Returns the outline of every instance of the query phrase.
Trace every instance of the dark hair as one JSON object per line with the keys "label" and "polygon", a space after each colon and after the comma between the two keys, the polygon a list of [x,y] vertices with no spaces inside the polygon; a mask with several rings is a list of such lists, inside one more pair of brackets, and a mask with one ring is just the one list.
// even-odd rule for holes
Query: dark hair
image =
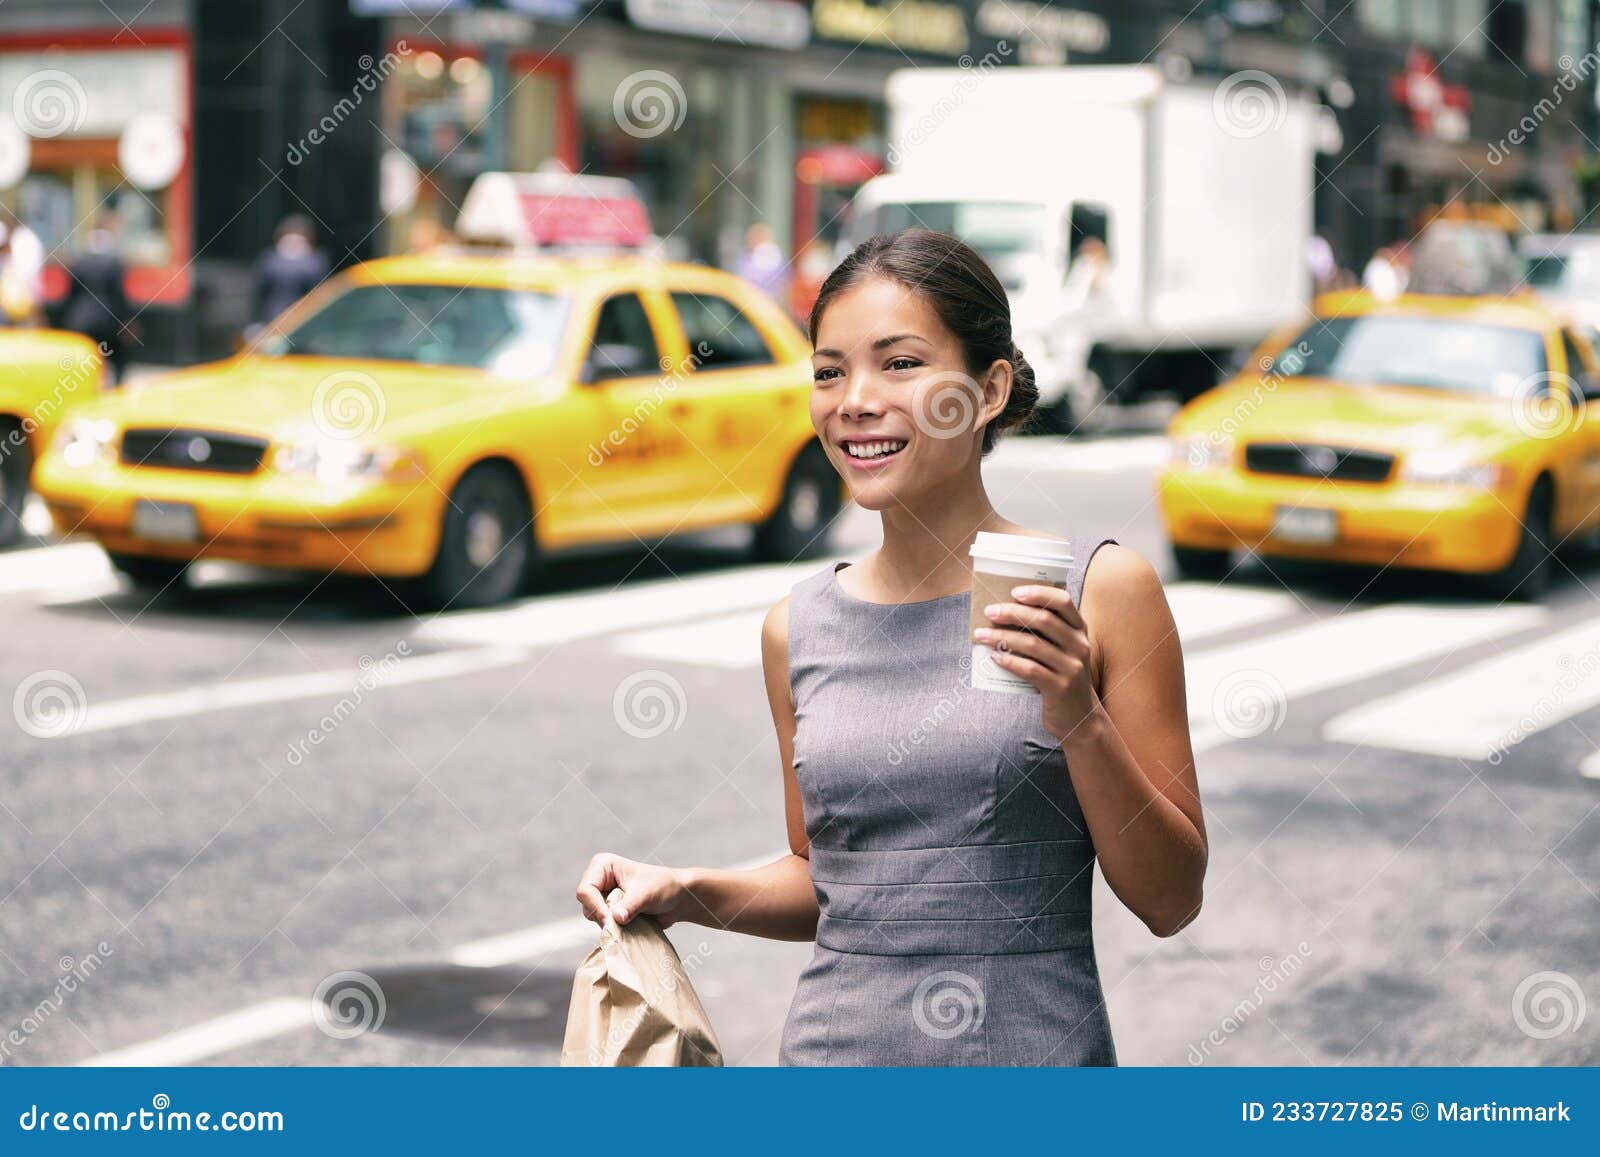
{"label": "dark hair", "polygon": [[985,427],[981,450],[989,454],[1002,431],[1021,425],[1031,416],[1039,396],[1032,369],[1012,340],[1010,306],[1003,286],[985,260],[959,238],[927,228],[911,228],[892,234],[875,236],[862,243],[833,270],[821,287],[809,317],[808,334],[814,346],[822,314],[836,296],[871,278],[887,278],[927,298],[944,326],[955,335],[962,346],[968,371],[977,376],[996,360],[1007,360],[1013,367],[1012,388],[1005,409]]}

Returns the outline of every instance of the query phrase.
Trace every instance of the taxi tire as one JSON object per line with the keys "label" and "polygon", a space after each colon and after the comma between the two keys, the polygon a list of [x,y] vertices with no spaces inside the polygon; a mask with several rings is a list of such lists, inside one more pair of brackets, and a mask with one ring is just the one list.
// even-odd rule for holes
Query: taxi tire
{"label": "taxi tire", "polygon": [[1184,547],[1172,545],[1171,549],[1176,571],[1181,579],[1195,581],[1217,581],[1227,576],[1232,552],[1224,550]]}
{"label": "taxi tire", "polygon": [[1551,554],[1553,537],[1553,492],[1548,478],[1541,477],[1531,491],[1521,523],[1521,532],[1516,550],[1508,566],[1490,576],[1487,584],[1491,595],[1501,601],[1538,602],[1548,590],[1552,566]]}
{"label": "taxi tire", "polygon": [[[532,513],[527,491],[514,467],[504,462],[483,462],[469,469],[453,489],[444,513],[438,551],[432,566],[417,582],[418,601],[430,608],[464,608],[494,605],[508,600],[523,590],[533,569],[534,541],[531,526]],[[468,554],[468,531],[475,514],[486,514],[497,519],[511,534],[487,567],[479,567]]]}
{"label": "taxi tire", "polygon": [[113,568],[131,583],[135,589],[144,592],[176,591],[184,587],[184,580],[190,564],[186,561],[148,556],[126,554],[107,551],[108,558]]}
{"label": "taxi tire", "polygon": [[830,525],[842,506],[842,480],[819,446],[812,444],[800,453],[790,470],[779,506],[770,518],[756,527],[751,552],[760,561],[787,562],[818,556],[826,550]]}
{"label": "taxi tire", "polygon": [[[28,497],[32,463],[31,449],[25,440],[0,459],[0,548],[14,545],[22,536],[24,507]],[[22,428],[14,419],[0,420],[0,437],[7,441]]]}

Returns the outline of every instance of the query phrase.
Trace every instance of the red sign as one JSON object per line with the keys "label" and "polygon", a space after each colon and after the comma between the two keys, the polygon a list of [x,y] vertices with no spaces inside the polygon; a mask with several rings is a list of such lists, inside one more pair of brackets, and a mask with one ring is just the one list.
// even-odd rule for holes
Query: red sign
{"label": "red sign", "polygon": [[1435,58],[1424,49],[1414,47],[1407,52],[1405,72],[1392,78],[1390,86],[1392,97],[1409,111],[1413,128],[1418,134],[1453,141],[1465,140],[1469,135],[1468,116],[1471,106],[1471,93],[1465,86],[1445,84],[1437,75]]}
{"label": "red sign", "polygon": [[642,245],[650,234],[648,218],[643,204],[634,198],[521,192],[518,197],[527,227],[529,240],[540,246],[558,246],[568,244],[597,244],[634,247]]}

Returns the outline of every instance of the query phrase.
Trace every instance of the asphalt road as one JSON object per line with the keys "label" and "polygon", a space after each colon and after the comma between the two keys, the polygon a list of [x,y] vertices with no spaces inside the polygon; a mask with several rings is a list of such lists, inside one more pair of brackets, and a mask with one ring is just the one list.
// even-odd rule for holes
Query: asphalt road
{"label": "asphalt road", "polygon": [[[789,569],[747,567],[737,532],[561,562],[540,594],[508,609],[412,619],[377,586],[208,567],[192,595],[147,606],[111,578],[94,546],[38,542],[0,557],[0,686],[14,701],[0,741],[0,1063],[548,1064],[557,1058],[573,968],[593,941],[570,897],[578,870],[600,848],[672,863],[736,864],[778,853],[784,842],[777,754],[759,677],[756,630],[763,609],[823,560]],[[1493,607],[1440,578],[1246,563],[1217,587],[1170,582],[1182,634],[1212,851],[1204,914],[1176,938],[1155,939],[1096,881],[1096,942],[1122,1064],[1565,1064],[1600,1063],[1600,813],[1600,653],[1600,560],[1570,555],[1543,608]],[[1073,443],[1039,437],[1007,444],[987,469],[992,495],[1007,516],[1039,528],[1102,529],[1169,570],[1151,498],[1160,441],[1138,432]],[[673,931],[733,1064],[772,1064],[794,979],[810,950],[681,926]],[[340,1015],[362,1016],[344,973],[361,972],[381,989],[382,1026],[353,1034]],[[875,545],[876,519],[850,509],[839,523],[835,555],[853,558]]]}

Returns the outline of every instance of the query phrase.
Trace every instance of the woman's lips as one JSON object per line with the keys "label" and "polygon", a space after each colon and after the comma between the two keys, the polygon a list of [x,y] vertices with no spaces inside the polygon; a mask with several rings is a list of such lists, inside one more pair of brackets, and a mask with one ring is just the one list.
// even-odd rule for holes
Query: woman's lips
{"label": "woman's lips", "polygon": [[[855,440],[847,443],[841,441],[840,446],[845,462],[851,467],[858,470],[869,471],[883,468],[903,454],[909,444],[908,440],[883,438],[885,439]],[[879,443],[899,443],[901,448],[869,458],[858,458],[851,454],[850,445],[873,445]]]}

